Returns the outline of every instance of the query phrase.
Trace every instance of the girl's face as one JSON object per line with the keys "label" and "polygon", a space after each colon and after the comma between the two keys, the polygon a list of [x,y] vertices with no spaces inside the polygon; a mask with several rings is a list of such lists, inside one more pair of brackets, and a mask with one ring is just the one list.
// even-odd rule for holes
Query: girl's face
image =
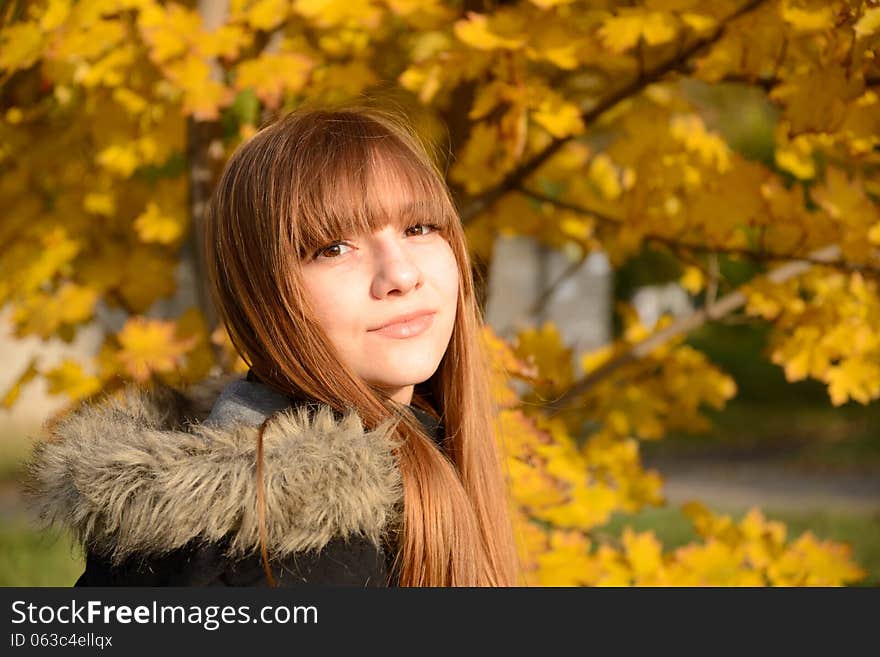
{"label": "girl's face", "polygon": [[411,402],[414,384],[427,380],[437,369],[449,343],[456,315],[459,279],[457,265],[451,247],[439,231],[426,224],[417,224],[399,229],[390,223],[370,234],[354,235],[322,247],[315,253],[306,255],[302,264],[303,283],[317,319],[345,363],[366,382],[396,401],[406,404]]}

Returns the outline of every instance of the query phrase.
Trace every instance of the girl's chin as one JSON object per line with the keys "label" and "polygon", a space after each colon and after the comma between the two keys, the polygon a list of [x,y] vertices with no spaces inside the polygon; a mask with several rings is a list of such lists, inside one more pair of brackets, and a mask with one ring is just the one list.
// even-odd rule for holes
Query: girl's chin
{"label": "girl's chin", "polygon": [[432,376],[438,367],[434,366],[435,367],[415,368],[410,367],[400,371],[384,371],[378,376],[364,378],[373,386],[385,390],[398,390],[398,389],[424,382]]}

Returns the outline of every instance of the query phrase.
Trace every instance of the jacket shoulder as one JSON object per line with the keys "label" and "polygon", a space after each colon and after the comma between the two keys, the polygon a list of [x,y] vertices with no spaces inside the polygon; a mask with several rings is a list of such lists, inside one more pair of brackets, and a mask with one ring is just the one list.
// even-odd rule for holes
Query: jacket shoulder
{"label": "jacket shoulder", "polygon": [[257,487],[264,487],[266,546],[271,560],[279,565],[278,581],[315,578],[335,563],[343,578],[346,571],[368,575],[370,580],[380,572],[368,564],[384,560],[382,546],[388,531],[399,523],[402,495],[401,477],[394,455],[394,420],[367,431],[354,411],[338,415],[326,406],[310,409],[294,406],[274,410],[263,434],[263,481],[256,480],[257,417],[206,421],[224,387],[213,380],[185,391],[162,386],[144,389],[129,387],[121,394],[78,407],[49,428],[47,438],[37,443],[27,465],[26,500],[45,524],[59,525],[70,529],[89,554],[84,582],[123,576],[132,581],[151,571],[170,581],[172,570],[193,581],[246,581],[258,569],[263,580],[257,509]]}

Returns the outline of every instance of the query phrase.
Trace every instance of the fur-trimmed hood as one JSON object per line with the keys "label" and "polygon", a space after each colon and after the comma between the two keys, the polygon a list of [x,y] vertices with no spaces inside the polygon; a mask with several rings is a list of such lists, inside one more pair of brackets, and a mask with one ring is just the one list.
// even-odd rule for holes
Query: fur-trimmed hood
{"label": "fur-trimmed hood", "polygon": [[256,445],[259,423],[272,412],[279,412],[264,429],[263,476],[268,551],[277,556],[324,547],[333,537],[365,536],[376,544],[399,519],[402,490],[401,477],[393,453],[395,420],[389,418],[373,431],[366,431],[354,410],[343,416],[326,406],[295,406],[263,384],[231,379],[212,379],[182,392],[165,386],[146,390],[130,387],[122,395],[79,407],[49,429],[47,439],[37,443],[28,465],[27,498],[44,522],[68,527],[83,544],[118,561],[132,555],[162,554],[196,541],[228,543],[229,555],[243,555],[260,549],[257,509]]}

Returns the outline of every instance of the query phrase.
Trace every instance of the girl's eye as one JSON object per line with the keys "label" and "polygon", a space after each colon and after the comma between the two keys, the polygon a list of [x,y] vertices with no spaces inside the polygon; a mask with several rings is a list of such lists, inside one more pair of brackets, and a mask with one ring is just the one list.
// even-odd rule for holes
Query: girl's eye
{"label": "girl's eye", "polygon": [[323,257],[332,258],[343,254],[338,249],[347,248],[351,248],[342,242],[334,242],[320,249],[313,254],[313,259]]}
{"label": "girl's eye", "polygon": [[[433,231],[438,231],[440,230],[439,226],[431,224],[416,224],[406,229],[406,232],[417,228],[420,231],[414,234],[417,236],[426,235]],[[425,232],[421,232],[422,228],[429,229]]]}

